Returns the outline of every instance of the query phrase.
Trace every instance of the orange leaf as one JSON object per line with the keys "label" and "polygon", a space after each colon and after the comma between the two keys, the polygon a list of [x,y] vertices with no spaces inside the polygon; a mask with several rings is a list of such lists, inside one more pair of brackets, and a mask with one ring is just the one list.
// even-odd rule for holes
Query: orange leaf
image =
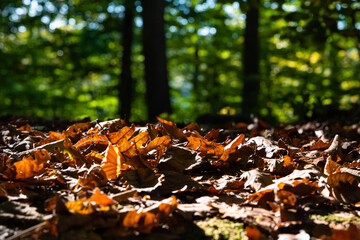
{"label": "orange leaf", "polygon": [[169,216],[170,213],[174,212],[177,207],[179,203],[178,203],[176,198],[173,194],[171,200],[171,202],[169,203],[164,203],[164,202],[160,204],[158,208],[161,213],[165,216]]}
{"label": "orange leaf", "polygon": [[251,202],[257,202],[258,205],[266,205],[266,204],[269,200],[270,202],[274,201],[275,195],[274,196],[274,191],[271,189],[267,189],[269,190],[265,190],[258,192],[257,192],[249,196],[248,201]]}
{"label": "orange leaf", "polygon": [[194,150],[201,153],[203,155],[214,155],[220,157],[223,153],[224,147],[221,145],[217,143],[206,140],[202,138],[196,137],[188,137],[187,139],[188,141],[187,148]]}
{"label": "orange leaf", "polygon": [[157,160],[159,160],[162,155],[163,155],[166,149],[166,148],[169,144],[171,139],[170,136],[161,136],[163,137],[158,137],[156,138],[152,141],[144,148],[143,148],[141,152],[142,154],[146,154],[151,151],[155,149],[157,149],[158,153],[157,156]]}
{"label": "orange leaf", "polygon": [[332,158],[333,157],[329,156],[326,161],[326,163],[324,169],[324,173],[327,175],[329,175],[336,172],[340,167],[341,169],[341,165],[332,160]]}
{"label": "orange leaf", "polygon": [[74,212],[84,215],[88,215],[94,212],[95,210],[94,206],[91,204],[85,199],[80,199],[82,200],[72,201],[68,202],[65,204],[68,209]]}
{"label": "orange leaf", "polygon": [[79,139],[81,135],[84,131],[89,129],[91,125],[90,126],[90,122],[85,122],[87,123],[77,123],[71,126],[65,131],[63,131],[63,135],[69,138],[71,138],[71,140],[77,140]]}
{"label": "orange leaf", "polygon": [[177,127],[173,122],[162,119],[159,117],[157,117],[158,120],[162,125],[165,129],[172,137],[181,141],[186,141],[187,138],[185,134],[178,128]]}
{"label": "orange leaf", "polygon": [[12,178],[14,178],[15,172],[16,174],[15,179],[18,179],[23,180],[37,175],[43,170],[44,164],[45,163],[50,160],[51,157],[47,150],[38,150],[34,152],[35,159],[32,157],[24,157],[24,159],[20,161],[14,163],[12,168],[7,169],[4,173],[7,177]]}
{"label": "orange leaf", "polygon": [[78,141],[74,146],[74,147],[79,149],[80,148],[93,144],[98,144],[107,145],[108,143],[109,142],[107,137],[103,135],[99,135],[95,134],[86,137]]}
{"label": "orange leaf", "polygon": [[105,172],[108,179],[117,179],[117,178],[120,174],[121,166],[122,162],[124,162],[122,154],[120,153],[118,148],[113,146],[111,143],[109,143],[105,156],[101,164],[101,167],[104,171]]}
{"label": "orange leaf", "polygon": [[116,202],[112,199],[102,192],[97,188],[95,188],[95,190],[94,194],[90,197],[89,202],[89,203],[94,202],[99,205],[104,206],[106,206],[116,204]]}
{"label": "orange leaf", "polygon": [[224,151],[221,157],[221,159],[225,161],[228,160],[230,155],[237,151],[237,147],[241,144],[244,143],[245,139],[245,135],[243,134],[238,135],[235,139],[225,146]]}
{"label": "orange leaf", "polygon": [[283,157],[284,162],[283,163],[283,167],[288,168],[294,168],[295,166],[295,164],[293,160],[292,160],[290,156],[286,155]]}
{"label": "orange leaf", "polygon": [[142,146],[148,141],[149,137],[149,135],[147,131],[145,131],[140,133],[128,141],[120,145],[118,145],[119,151],[124,155],[130,158],[138,155],[139,151],[141,151]]}
{"label": "orange leaf", "polygon": [[278,197],[280,202],[286,206],[293,206],[295,205],[297,200],[295,195],[292,192],[283,190],[279,190],[277,193],[277,197]]}
{"label": "orange leaf", "polygon": [[123,220],[123,226],[127,228],[132,228],[140,231],[140,232],[148,234],[151,233],[152,229],[158,225],[158,223],[155,214],[150,212],[138,212],[134,210],[127,213]]}
{"label": "orange leaf", "polygon": [[246,228],[246,234],[249,240],[260,240],[265,239],[264,235],[256,228],[248,226]]}
{"label": "orange leaf", "polygon": [[112,144],[116,145],[120,145],[127,141],[127,140],[131,138],[131,137],[134,133],[135,129],[135,127],[133,124],[130,128],[126,126],[121,129],[121,130],[117,132],[113,132],[108,134],[108,137]]}
{"label": "orange leaf", "polygon": [[358,228],[354,224],[350,224],[349,228],[346,230],[332,229],[332,236],[330,237],[322,238],[325,240],[351,240],[360,239],[360,232]]}

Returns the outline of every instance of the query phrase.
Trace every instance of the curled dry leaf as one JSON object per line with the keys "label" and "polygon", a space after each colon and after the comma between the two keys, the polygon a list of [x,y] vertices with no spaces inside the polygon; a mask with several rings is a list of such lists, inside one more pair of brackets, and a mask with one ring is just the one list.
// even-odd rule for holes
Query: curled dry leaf
{"label": "curled dry leaf", "polygon": [[327,182],[329,190],[334,198],[341,202],[350,203],[355,203],[359,201],[360,201],[360,197],[359,180],[354,176],[349,173],[343,172],[337,172],[339,173],[334,173],[329,175],[327,179]]}
{"label": "curled dry leaf", "polygon": [[99,135],[95,134],[93,135],[88,136],[84,138],[83,138],[77,142],[74,146],[74,147],[78,149],[86,147],[93,144],[93,145],[95,144],[108,145],[108,139],[106,136],[102,135]]}
{"label": "curled dry leaf", "polygon": [[181,141],[186,141],[187,139],[186,135],[178,128],[177,128],[176,124],[170,121],[165,120],[161,118],[157,117],[158,121],[161,123],[164,128],[170,135],[172,137]]}

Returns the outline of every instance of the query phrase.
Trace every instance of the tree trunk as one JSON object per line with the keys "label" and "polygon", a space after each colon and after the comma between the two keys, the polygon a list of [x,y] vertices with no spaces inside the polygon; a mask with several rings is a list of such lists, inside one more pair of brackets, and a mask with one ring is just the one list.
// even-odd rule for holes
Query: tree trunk
{"label": "tree trunk", "polygon": [[145,77],[147,93],[146,96],[148,111],[148,119],[151,121],[155,120],[158,115],[162,113],[172,113],[167,72],[166,46],[164,24],[165,26],[164,16],[165,4],[165,0],[142,0],[143,14],[143,51],[145,59]]}
{"label": "tree trunk", "polygon": [[134,2],[126,0],[125,3],[125,13],[123,25],[123,34],[122,38],[123,42],[122,43],[123,47],[122,64],[122,69],[119,81],[119,87],[118,91],[119,95],[119,111],[120,117],[125,118],[123,119],[129,120],[131,113],[131,106],[133,95],[133,80],[131,72],[131,62],[132,48],[133,34],[134,6]]}
{"label": "tree trunk", "polygon": [[250,4],[250,8],[246,15],[246,22],[244,39],[243,62],[243,91],[242,95],[243,99],[242,104],[242,111],[245,113],[256,113],[258,109],[258,98],[260,87],[259,60],[259,40],[258,36],[259,18],[259,0],[256,0],[254,4]]}

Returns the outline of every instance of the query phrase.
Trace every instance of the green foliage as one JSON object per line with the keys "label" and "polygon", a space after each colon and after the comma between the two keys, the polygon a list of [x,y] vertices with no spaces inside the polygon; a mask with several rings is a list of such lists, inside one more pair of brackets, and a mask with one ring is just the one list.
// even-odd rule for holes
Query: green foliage
{"label": "green foliage", "polygon": [[[41,0],[25,0],[21,1],[1,1],[0,6],[0,76],[1,82],[0,97],[3,101],[0,107],[1,113],[43,117],[80,118],[87,116],[94,118],[117,118],[118,99],[117,86],[120,80],[122,47],[122,22],[124,15],[124,0],[90,2],[82,0],[53,1]],[[359,104],[360,74],[360,24],[359,3],[353,0],[333,1],[263,0],[260,6],[260,25],[261,83],[259,112],[265,117],[274,118],[282,122],[290,121],[325,113],[327,109],[350,109]],[[257,1],[233,1],[167,0],[166,24],[168,67],[174,113],[171,117],[177,121],[193,121],[203,113],[228,114],[241,113],[242,65],[242,53],[245,15],[249,5]],[[131,121],[146,120],[146,111],[144,73],[141,39],[141,2],[136,0],[135,35],[133,46],[133,74],[135,89]]]}

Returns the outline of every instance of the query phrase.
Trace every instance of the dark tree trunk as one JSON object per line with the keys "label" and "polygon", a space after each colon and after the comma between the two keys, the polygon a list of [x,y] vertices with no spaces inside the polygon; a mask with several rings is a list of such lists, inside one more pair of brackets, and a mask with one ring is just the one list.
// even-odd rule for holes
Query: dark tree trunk
{"label": "dark tree trunk", "polygon": [[[258,98],[260,87],[259,60],[259,40],[258,36],[259,18],[259,4],[250,4],[250,8],[246,15],[246,23],[244,39],[243,62],[243,91],[242,95],[243,99],[242,105],[242,109],[244,113],[255,113],[258,109]],[[259,0],[257,0],[254,2],[259,3]]]}
{"label": "dark tree trunk", "polygon": [[123,46],[122,65],[122,69],[119,81],[119,92],[118,90],[119,96],[119,111],[120,117],[125,118],[123,119],[129,120],[131,112],[131,106],[133,95],[133,80],[131,72],[131,59],[132,51],[133,31],[134,9],[134,2],[126,0],[125,3],[125,13],[123,25]]}
{"label": "dark tree trunk", "polygon": [[145,77],[147,93],[146,96],[148,111],[148,118],[150,121],[155,120],[156,116],[162,113],[171,113],[172,111],[170,101],[170,97],[167,70],[166,48],[165,35],[165,31],[164,27],[165,23],[164,18],[165,0],[142,0],[143,14],[143,51],[145,59]]}

